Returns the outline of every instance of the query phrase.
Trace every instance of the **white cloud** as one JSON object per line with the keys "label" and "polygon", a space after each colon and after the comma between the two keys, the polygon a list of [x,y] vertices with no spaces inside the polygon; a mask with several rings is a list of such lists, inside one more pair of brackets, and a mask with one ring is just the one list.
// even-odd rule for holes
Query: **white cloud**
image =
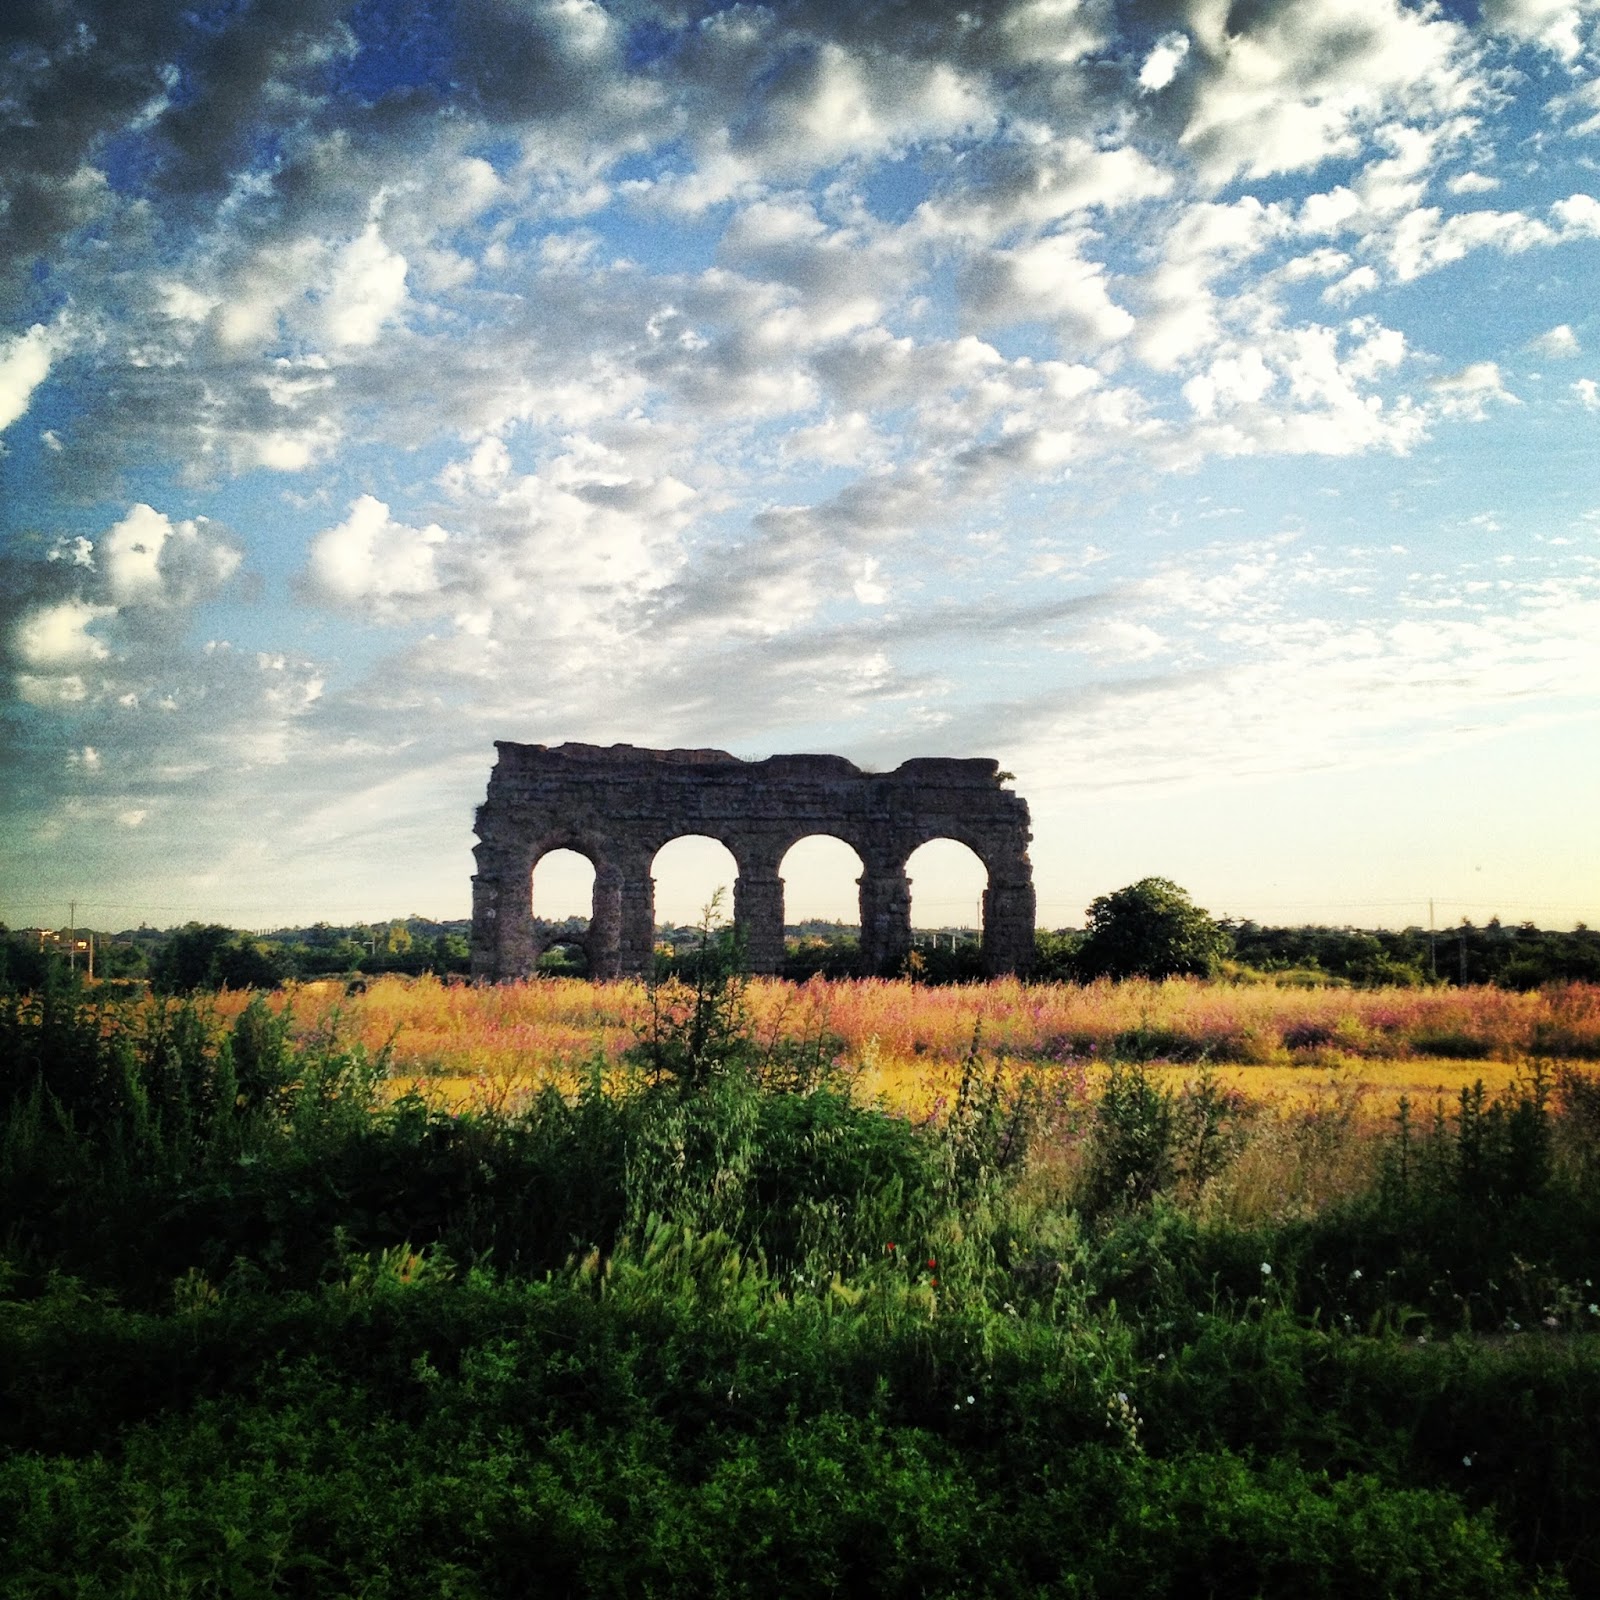
{"label": "white cloud", "polygon": [[1600,410],[1600,387],[1594,379],[1584,378],[1574,382],[1572,389],[1587,410]]}
{"label": "white cloud", "polygon": [[1190,50],[1190,42],[1186,34],[1176,32],[1161,36],[1142,65],[1137,80],[1139,88],[1146,93],[1156,92],[1165,88],[1173,81]]}
{"label": "white cloud", "polygon": [[19,700],[42,709],[65,710],[80,704],[88,698],[88,688],[81,675],[74,673],[55,675],[20,673],[15,674],[14,684]]}
{"label": "white cloud", "polygon": [[978,327],[1002,326],[1024,320],[1052,323],[1066,346],[1094,352],[1127,337],[1136,324],[1133,315],[1113,301],[1108,291],[1104,265],[1082,256],[1088,235],[1061,234],[1010,250],[994,250],[971,265],[962,276],[962,291],[971,316]]}
{"label": "white cloud", "polygon": [[100,544],[101,563],[111,600],[119,606],[135,605],[186,606],[218,590],[238,569],[243,556],[202,518],[173,524],[168,516],[141,502],[107,532]]}
{"label": "white cloud", "polygon": [[1553,203],[1550,209],[1566,238],[1587,238],[1600,237],[1600,202],[1587,193],[1575,193],[1566,199]]}
{"label": "white cloud", "polygon": [[1388,0],[1324,0],[1316,6],[1263,7],[1243,17],[1228,7],[1197,7],[1190,13],[1194,43],[1205,68],[1180,142],[1194,153],[1208,179],[1220,183],[1240,173],[1254,178],[1311,168],[1330,156],[1350,156],[1359,152],[1363,127],[1393,103],[1420,111],[1453,109],[1470,94],[1457,59],[1463,41],[1460,27],[1432,12],[1417,12]]}
{"label": "white cloud", "polygon": [[38,669],[57,669],[77,666],[105,659],[109,653],[106,644],[86,631],[95,621],[114,614],[115,607],[97,605],[75,598],[42,607],[24,615],[13,627],[13,650],[23,666]]}
{"label": "white cloud", "polygon": [[173,530],[169,518],[143,503],[134,506],[127,517],[113,526],[102,541],[102,556],[112,596],[120,605],[159,594],[161,589],[159,566],[161,553]]}
{"label": "white cloud", "polygon": [[1250,349],[1237,356],[1222,357],[1212,362],[1206,371],[1190,379],[1183,387],[1183,393],[1190,406],[1199,416],[1210,418],[1220,409],[1230,410],[1240,405],[1256,403],[1270,390],[1276,380],[1257,349]]}
{"label": "white cloud", "polygon": [[1190,430],[1167,440],[1166,451],[1175,462],[1192,462],[1207,453],[1242,455],[1266,453],[1342,456],[1378,449],[1404,454],[1426,434],[1430,414],[1404,396],[1388,405],[1372,386],[1401,365],[1407,355],[1404,336],[1370,318],[1357,318],[1341,329],[1316,325],[1277,330],[1234,345],[1186,384],[1183,391],[1196,417]]}
{"label": "white cloud", "polygon": [[1489,403],[1518,404],[1516,398],[1505,389],[1498,364],[1491,360],[1473,363],[1453,374],[1434,380],[1431,387],[1437,396],[1441,414],[1450,418],[1482,421]]}
{"label": "white cloud", "polygon": [[59,339],[58,332],[42,324],[35,324],[24,333],[0,341],[0,432],[26,414],[34,391],[48,376]]}
{"label": "white cloud", "polygon": [[1137,345],[1142,358],[1160,370],[1171,370],[1208,349],[1222,337],[1225,306],[1213,285],[1226,273],[1236,271],[1290,231],[1292,221],[1283,209],[1248,196],[1230,204],[1196,203],[1180,210],[1163,240],[1159,265],[1142,281],[1143,292],[1150,305],[1140,320]]}
{"label": "white cloud", "polygon": [[936,241],[952,237],[977,246],[989,245],[1015,229],[1038,230],[1078,214],[1098,209],[1112,213],[1171,193],[1174,177],[1131,144],[1105,146],[1083,137],[1069,136],[1032,145],[1002,146],[976,167],[970,179],[950,193],[920,204],[909,232]]}
{"label": "white cloud", "polygon": [[344,606],[373,608],[379,616],[392,616],[405,602],[435,603],[440,584],[438,557],[449,536],[436,523],[419,530],[393,520],[388,505],[365,493],[352,503],[345,521],[318,534],[311,547],[307,572],[313,593],[327,602]]}
{"label": "white cloud", "polygon": [[1537,246],[1555,243],[1559,236],[1546,224],[1519,211],[1504,212],[1482,211],[1459,213],[1444,219],[1438,207],[1418,207],[1398,222],[1389,245],[1389,262],[1397,278],[1405,282],[1459,260],[1475,249],[1490,247],[1515,254]]}
{"label": "white cloud", "polygon": [[1582,13],[1594,6],[1571,0],[1485,0],[1483,7],[1483,24],[1495,31],[1508,34],[1522,42],[1541,45],[1564,61],[1573,61],[1582,49]]}
{"label": "white cloud", "polygon": [[1581,346],[1571,326],[1567,324],[1558,324],[1531,341],[1528,348],[1550,359],[1566,359],[1574,357],[1581,353]]}
{"label": "white cloud", "polygon": [[1552,113],[1564,112],[1570,107],[1576,107],[1582,113],[1588,113],[1566,130],[1568,137],[1582,139],[1600,132],[1600,78],[1592,78],[1574,89],[1569,96],[1555,98],[1548,104]]}
{"label": "white cloud", "polygon": [[855,410],[840,416],[830,415],[820,422],[786,435],[781,449],[786,456],[840,466],[865,466],[882,459],[885,452],[885,442],[878,437],[866,412]]}
{"label": "white cloud", "polygon": [[1371,292],[1379,286],[1379,275],[1369,264],[1355,268],[1338,281],[1324,290],[1321,298],[1329,304],[1342,307],[1347,306],[1362,295]]}
{"label": "white cloud", "polygon": [[322,294],[318,322],[323,338],[336,347],[368,346],[376,342],[383,327],[399,315],[406,301],[407,259],[386,245],[376,223],[371,223],[360,236],[346,244],[333,258],[328,283]]}
{"label": "white cloud", "polygon": [[993,111],[980,89],[945,62],[915,63],[895,56],[869,63],[836,44],[824,44],[812,59],[780,78],[754,139],[768,151],[821,166],[845,156],[880,152],[910,141],[944,137],[985,128],[993,123]]}
{"label": "white cloud", "polygon": [[853,594],[864,605],[883,605],[889,597],[888,586],[880,580],[880,562],[875,558],[864,558],[860,566],[860,574],[853,583]]}
{"label": "white cloud", "polygon": [[1501,187],[1501,181],[1496,178],[1470,170],[1449,180],[1446,186],[1449,192],[1454,195],[1486,193],[1491,192]]}

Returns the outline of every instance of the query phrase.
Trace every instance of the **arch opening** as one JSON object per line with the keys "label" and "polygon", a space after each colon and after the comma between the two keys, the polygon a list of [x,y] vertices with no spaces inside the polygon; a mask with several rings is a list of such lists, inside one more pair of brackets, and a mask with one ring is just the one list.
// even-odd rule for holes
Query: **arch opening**
{"label": "arch opening", "polygon": [[682,834],[662,845],[651,861],[650,874],[654,884],[654,907],[658,936],[683,935],[699,926],[709,907],[713,927],[721,927],[733,919],[735,884],[739,875],[737,861],[725,843],[708,835]]}
{"label": "arch opening", "polygon": [[907,858],[905,870],[910,885],[913,952],[922,970],[941,977],[983,976],[983,941],[989,873],[982,859],[966,844],[942,836],[925,842]]}
{"label": "arch opening", "polygon": [[562,847],[546,851],[535,864],[531,885],[532,911],[536,933],[541,938],[564,930],[579,934],[587,931],[594,913],[596,867],[587,855],[570,848]]}
{"label": "arch opening", "polygon": [[805,836],[791,845],[778,866],[783,888],[784,954],[780,971],[786,978],[803,979],[818,973],[831,977],[853,975],[860,970],[861,952],[860,880],[866,868],[857,850],[839,836],[819,833]]}
{"label": "arch opening", "polygon": [[536,973],[545,977],[587,978],[592,974],[586,942],[581,939],[559,936],[545,946],[538,957],[535,968]]}

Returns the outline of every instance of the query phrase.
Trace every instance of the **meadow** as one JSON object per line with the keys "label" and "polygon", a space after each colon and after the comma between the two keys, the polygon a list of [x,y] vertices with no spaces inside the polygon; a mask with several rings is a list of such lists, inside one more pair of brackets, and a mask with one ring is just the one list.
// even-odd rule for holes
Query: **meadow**
{"label": "meadow", "polygon": [[930,989],[903,983],[750,983],[714,966],[664,986],[546,981],[488,989],[399,980],[192,1001],[114,1000],[70,985],[0,998],[0,1596],[463,1596],[696,1594],[1458,1596],[1600,1594],[1600,1074],[1600,990],[1304,990],[1188,983]]}
{"label": "meadow", "polygon": [[[1600,986],[1573,982],[1524,993],[1490,987],[1361,989],[1210,982],[1194,979],[1032,985],[1006,978],[983,984],[929,987],[902,980],[830,980],[818,977],[800,985],[754,978],[743,990],[749,1028],[763,1042],[825,1038],[862,1093],[906,1114],[925,1116],[950,1095],[973,1045],[1017,1071],[1076,1068],[1123,1058],[1151,1062],[1159,1078],[1177,1085],[1203,1062],[1227,1088],[1280,1106],[1322,1099],[1331,1091],[1358,1095],[1371,1116],[1392,1116],[1402,1095],[1421,1108],[1479,1082],[1501,1092],[1533,1057],[1560,1062],[1600,1061]],[[638,980],[601,984],[558,978],[484,988],[423,977],[374,978],[355,994],[333,981],[291,986],[271,998],[305,1032],[337,1025],[369,1051],[386,1050],[396,1081],[451,1100],[523,1098],[549,1081],[568,1083],[597,1056],[615,1066],[634,1045],[648,1009],[648,987]],[[244,991],[219,998],[219,1015],[232,1016],[250,1000]]]}

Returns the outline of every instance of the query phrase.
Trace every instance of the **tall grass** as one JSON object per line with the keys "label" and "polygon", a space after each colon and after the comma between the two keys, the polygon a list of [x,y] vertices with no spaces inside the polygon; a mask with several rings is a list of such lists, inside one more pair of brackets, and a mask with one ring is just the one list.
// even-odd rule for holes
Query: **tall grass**
{"label": "tall grass", "polygon": [[[1496,1089],[1507,1086],[1518,1064],[1532,1056],[1583,1062],[1600,1059],[1600,986],[1573,984],[1524,993],[1495,989],[1357,990],[1245,987],[1188,980],[1035,986],[1006,979],[983,985],[932,988],[892,980],[816,980],[800,985],[753,979],[743,993],[751,1029],[761,1041],[834,1039],[841,1059],[860,1071],[865,1093],[882,1093],[905,1111],[924,1116],[954,1093],[973,1030],[980,1027],[986,1047],[1020,1061],[1071,1071],[1075,1062],[1137,1059],[1170,1065],[1175,1080],[1201,1062],[1224,1069],[1228,1086],[1253,1095],[1315,1100],[1332,1075],[1352,1076],[1373,1087],[1375,1108],[1390,1110],[1399,1096],[1453,1095],[1480,1075]],[[389,1049],[395,1072],[407,1082],[444,1080],[454,1102],[507,1102],[552,1082],[568,1086],[595,1055],[619,1064],[648,1022],[649,990],[637,981],[597,984],[557,979],[482,988],[423,979],[384,978],[351,996],[336,984],[305,985],[270,1002],[292,1010],[296,1028],[320,1027],[336,1016],[345,1035],[372,1052]],[[245,996],[224,995],[217,1004],[224,1015],[245,1005]]]}
{"label": "tall grass", "polygon": [[[385,983],[360,996],[116,1008],[61,990],[0,1009],[0,1595],[693,1593],[1514,1595],[1600,1592],[1594,1419],[1600,1414],[1600,1086],[1585,1069],[1531,1069],[1515,1086],[1377,1124],[1346,1087],[1288,1108],[1240,1097],[1204,1059],[1168,1073],[1122,1036],[1192,1023],[1180,985],[1130,1029],[1121,997],[994,986],[999,1022],[977,990],[928,1011],[909,985],[710,985],[689,996],[545,983],[487,993]],[[561,1006],[611,1007],[623,1039],[564,1061],[518,1102],[457,1109],[393,1089],[407,1006],[443,1006],[469,1036],[489,1014],[507,1031],[553,1019]],[[862,1092],[866,1047],[897,997],[952,1071],[938,1114],[894,1115]],[[1058,1023],[1101,998],[1109,1064]]]}

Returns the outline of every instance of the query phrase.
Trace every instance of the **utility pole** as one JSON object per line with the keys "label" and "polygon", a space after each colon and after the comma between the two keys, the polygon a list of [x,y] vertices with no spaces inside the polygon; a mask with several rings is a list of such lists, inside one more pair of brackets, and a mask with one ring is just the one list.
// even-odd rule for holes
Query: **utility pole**
{"label": "utility pole", "polygon": [[1459,946],[1460,984],[1464,987],[1467,983],[1467,953],[1464,925],[1458,932]]}
{"label": "utility pole", "polygon": [[1435,914],[1434,901],[1430,896],[1429,906],[1430,977],[1433,981],[1437,982],[1436,940],[1435,933]]}
{"label": "utility pole", "polygon": [[74,899],[69,904],[69,969],[75,974],[75,960],[77,943],[76,939],[75,918],[76,903]]}

